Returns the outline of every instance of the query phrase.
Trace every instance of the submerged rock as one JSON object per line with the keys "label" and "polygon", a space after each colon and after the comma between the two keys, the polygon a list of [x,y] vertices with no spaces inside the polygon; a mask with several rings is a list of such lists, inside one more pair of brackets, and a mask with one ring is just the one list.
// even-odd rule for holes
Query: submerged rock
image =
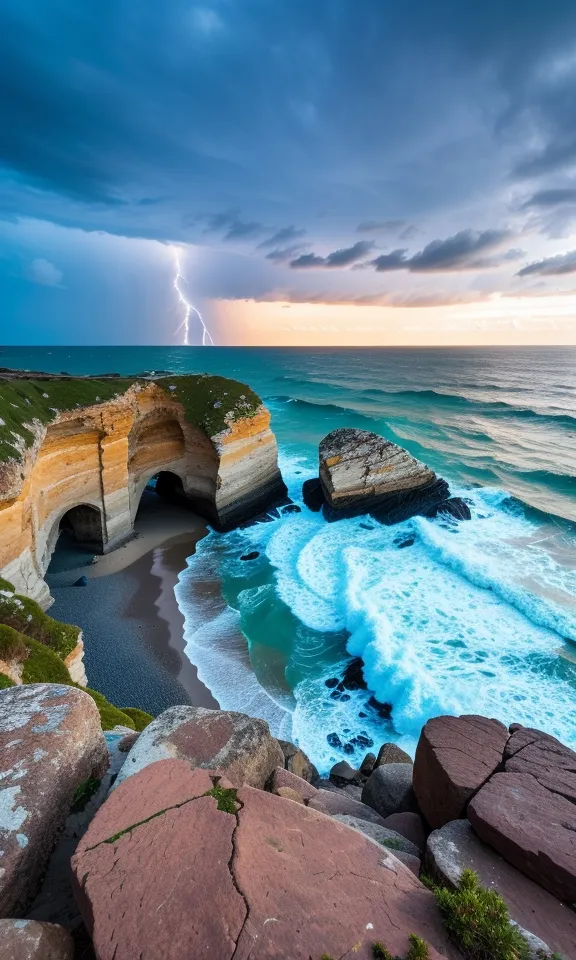
{"label": "submerged rock", "polygon": [[218,775],[191,768],[183,761],[171,760],[154,764],[120,785],[95,817],[72,860],[76,891],[86,924],[92,934],[97,960],[132,960],[140,956],[179,960],[204,957],[212,960],[334,957],[353,956],[359,960],[372,960],[372,943],[382,940],[394,955],[406,953],[409,934],[415,933],[429,944],[429,960],[458,957],[441,925],[433,896],[393,854],[358,832],[304,806],[244,785],[233,795],[224,779],[218,785],[228,799],[214,795],[213,781]]}
{"label": "submerged rock", "polygon": [[457,497],[452,497],[441,502],[426,513],[426,516],[433,518],[439,515],[449,516],[457,520],[471,520],[471,512],[468,504],[464,499]]}
{"label": "submerged rock", "polygon": [[327,435],[320,443],[319,454],[320,467],[319,476],[328,507],[325,513],[329,520],[369,513],[386,525],[399,522],[417,514],[424,515],[449,497],[448,484],[424,464],[414,458],[404,449],[374,433],[350,428],[340,428]]}
{"label": "submerged rock", "polygon": [[237,785],[244,783],[263,788],[276,767],[284,765],[284,754],[277,740],[272,737],[267,722],[237,712],[221,711],[183,705],[169,708],[146,727],[129,753],[118,777],[118,783],[158,760],[176,757],[187,761],[189,766],[223,770],[231,781]]}

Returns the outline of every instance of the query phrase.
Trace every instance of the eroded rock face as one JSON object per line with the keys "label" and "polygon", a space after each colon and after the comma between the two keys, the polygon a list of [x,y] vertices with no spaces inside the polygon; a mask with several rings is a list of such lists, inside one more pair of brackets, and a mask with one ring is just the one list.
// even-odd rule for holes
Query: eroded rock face
{"label": "eroded rock face", "polygon": [[[448,485],[424,464],[414,458],[404,449],[374,433],[350,428],[340,428],[327,435],[321,442],[319,450],[320,480],[327,503],[335,515],[348,516],[369,512],[383,523],[395,523],[414,515],[427,513],[449,496]],[[328,513],[328,519],[336,518]]]}
{"label": "eroded rock face", "polygon": [[284,765],[286,770],[311,783],[319,776],[317,769],[302,750],[292,743],[288,741],[278,740],[284,755]]}
{"label": "eroded rock face", "polygon": [[[360,960],[371,960],[373,941],[383,941],[393,953],[406,953],[409,933],[415,932],[430,944],[430,960],[458,957],[441,926],[432,896],[394,856],[361,834],[305,807],[245,785],[238,790],[234,813],[219,809],[216,797],[208,795],[217,776],[201,769],[192,770],[183,760],[157,762],[121,784],[100,810],[79,845],[72,864],[79,904],[92,934],[97,960],[132,960],[136,956],[181,960],[185,957],[207,957],[219,960],[307,960],[311,957],[353,955]],[[218,786],[228,788],[225,779]]]}
{"label": "eroded rock face", "polygon": [[431,827],[436,829],[446,823],[463,817],[469,800],[501,764],[508,733],[506,727],[498,721],[477,716],[470,715],[461,717],[443,716],[434,718],[428,721],[422,730],[417,747],[414,766],[413,785],[420,809]]}
{"label": "eroded rock face", "polygon": [[535,777],[539,784],[554,793],[564,797],[576,805],[576,753],[551,736],[538,730],[514,724],[504,752],[504,769],[508,772],[526,773]]}
{"label": "eroded rock face", "polygon": [[271,736],[268,725],[265,721],[234,712],[210,710],[204,708],[187,706],[175,706],[164,712],[146,727],[129,753],[118,778],[118,783],[158,760],[172,758],[185,759],[192,768],[219,769],[225,771],[228,778],[237,786],[245,783],[263,789],[276,767],[284,765],[284,755],[278,742]]}
{"label": "eroded rock face", "polygon": [[21,913],[33,895],[54,843],[67,817],[75,790],[86,778],[103,776],[108,763],[108,754],[97,708],[91,697],[73,687],[48,684],[32,684],[3,690],[0,696],[0,916]]}
{"label": "eroded rock face", "polygon": [[576,902],[576,805],[541,785],[530,773],[503,772],[495,774],[479,791],[468,806],[468,817],[477,835],[488,843],[510,863],[527,876],[562,900]]}
{"label": "eroded rock face", "polygon": [[53,924],[20,919],[2,919],[0,923],[0,955],[3,960],[73,960],[74,950],[72,938],[68,932],[60,926]]}
{"label": "eroded rock face", "polygon": [[576,914],[509,864],[476,836],[468,820],[458,820],[447,824],[429,836],[426,849],[425,868],[435,881],[445,886],[456,887],[464,869],[470,868],[478,875],[482,884],[489,889],[494,889],[504,898],[511,918],[524,930],[528,930],[546,943],[550,949],[560,952],[567,958],[576,957]]}

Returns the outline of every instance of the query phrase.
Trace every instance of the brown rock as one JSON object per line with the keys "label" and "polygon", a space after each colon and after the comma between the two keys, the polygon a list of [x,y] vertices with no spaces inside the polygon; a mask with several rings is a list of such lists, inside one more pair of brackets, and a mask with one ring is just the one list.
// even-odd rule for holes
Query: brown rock
{"label": "brown rock", "polygon": [[288,741],[278,740],[284,755],[284,763],[285,769],[299,777],[311,783],[315,781],[319,776],[317,768],[311,762],[305,753],[299,748]]}
{"label": "brown rock", "polygon": [[392,763],[413,763],[412,757],[400,748],[395,743],[387,742],[381,746],[374,765],[374,769],[382,765]]}
{"label": "brown rock", "polygon": [[430,719],[422,730],[417,748],[414,766],[413,786],[421,810],[431,827],[437,828],[446,823],[463,817],[470,799],[502,763],[503,752],[508,736],[508,730],[499,721],[477,716],[469,715],[459,717],[443,716]]}
{"label": "brown rock", "polygon": [[314,798],[318,794],[318,790],[309,783],[281,767],[277,767],[273,773],[270,783],[270,792],[278,794],[280,789],[291,789],[300,795],[303,801],[308,801]]}
{"label": "brown rock", "polygon": [[76,788],[90,776],[102,777],[108,763],[108,754],[97,707],[89,695],[69,686],[50,684],[29,684],[4,690],[0,697],[0,915],[22,913],[33,896],[54,844],[66,820]]}
{"label": "brown rock", "polygon": [[192,768],[218,769],[225,771],[228,778],[237,786],[245,782],[259,788],[263,788],[276,767],[284,765],[284,755],[278,742],[271,736],[268,725],[264,720],[252,718],[240,713],[185,706],[175,706],[165,711],[146,727],[131,750],[117,780],[117,784],[157,760],[173,758],[185,759]]}
{"label": "brown rock", "polygon": [[417,813],[411,812],[403,812],[389,815],[384,821],[386,827],[395,831],[409,840],[422,852],[426,844],[426,835],[422,819]]}
{"label": "brown rock", "polygon": [[351,766],[347,761],[343,760],[333,765],[330,771],[329,779],[338,786],[344,787],[349,785],[362,786],[364,781],[364,777],[360,775],[359,771]]}
{"label": "brown rock", "polygon": [[469,804],[468,817],[477,835],[495,849],[510,863],[527,876],[562,900],[570,902],[576,901],[576,806],[563,797],[548,790],[529,774],[505,772],[496,774],[482,788]]}
{"label": "brown rock", "polygon": [[292,788],[288,787],[280,787],[276,792],[275,790],[276,795],[288,800],[304,805],[304,799],[297,791]]}
{"label": "brown rock", "polygon": [[128,753],[134,745],[140,736],[139,732],[131,732],[130,734],[126,734],[121,740],[118,745],[118,750],[123,753]]}
{"label": "brown rock", "polygon": [[21,919],[0,919],[0,954],[1,960],[72,960],[74,952],[74,946],[71,936],[63,927],[53,924]]}
{"label": "brown rock", "polygon": [[527,773],[535,777],[538,782],[548,790],[576,803],[576,753],[551,736],[535,729],[514,725],[504,752],[504,769],[508,772]]}
{"label": "brown rock", "polygon": [[374,810],[365,804],[349,797],[342,793],[339,795],[335,793],[321,789],[308,805],[312,808],[330,816],[339,815],[345,815],[365,820],[382,826],[384,822],[383,818]]}
{"label": "brown rock", "polygon": [[456,887],[464,869],[470,868],[477,874],[485,887],[496,890],[505,900],[512,920],[544,941],[552,951],[556,950],[572,960],[576,957],[576,914],[552,895],[530,880],[503,859],[476,836],[468,820],[459,820],[447,824],[429,836],[425,856],[425,868],[435,881],[445,886]]}
{"label": "brown rock", "polygon": [[363,776],[367,778],[372,772],[376,764],[377,759],[375,754],[369,752],[364,758],[360,766],[360,772]]}
{"label": "brown rock", "polygon": [[[393,953],[406,953],[409,933],[416,933],[430,944],[430,960],[459,956],[450,945],[440,923],[433,897],[395,856],[357,832],[298,804],[291,804],[267,792],[245,786],[238,790],[238,808],[234,814],[217,809],[216,797],[204,795],[211,778],[206,770],[193,770],[183,761],[171,760],[152,765],[121,784],[98,813],[73,858],[74,879],[85,921],[91,930],[97,960],[132,960],[136,957],[179,960],[205,957],[209,960],[316,960],[324,954],[372,960],[372,942],[382,940]],[[130,823],[132,810],[153,819]]]}

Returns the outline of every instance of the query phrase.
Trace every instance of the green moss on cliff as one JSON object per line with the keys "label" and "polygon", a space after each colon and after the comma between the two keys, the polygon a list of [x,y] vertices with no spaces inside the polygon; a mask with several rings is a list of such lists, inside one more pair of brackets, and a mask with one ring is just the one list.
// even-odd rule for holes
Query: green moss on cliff
{"label": "green moss on cliff", "polygon": [[121,711],[134,721],[135,729],[139,732],[145,729],[154,718],[153,716],[146,712],[137,708],[125,707],[121,707]]}
{"label": "green moss on cliff", "polygon": [[104,730],[110,730],[117,725],[127,726],[134,731],[136,728],[134,721],[129,715],[112,704],[100,693],[90,688],[85,688],[74,684],[74,685],[88,693],[95,701],[100,713],[102,728]]}
{"label": "green moss on cliff", "polygon": [[[0,379],[0,461],[14,460],[21,461],[24,450],[34,443],[33,423],[48,424],[61,412],[103,403],[123,394],[136,382],[144,384],[149,380],[136,378],[62,378],[50,379]],[[237,381],[221,377],[200,374],[162,377],[154,380],[168,395],[182,404],[188,421],[212,436],[226,428],[226,421],[252,415],[261,404],[260,398],[247,386]]]}
{"label": "green moss on cliff", "polygon": [[74,650],[78,643],[80,631],[78,627],[62,623],[52,618],[45,613],[36,602],[29,598],[16,594],[12,585],[3,580],[0,583],[0,622],[11,627],[15,630],[42,643],[63,659]]}
{"label": "green moss on cliff", "polygon": [[0,691],[15,686],[14,682],[11,678],[4,674],[0,673]]}

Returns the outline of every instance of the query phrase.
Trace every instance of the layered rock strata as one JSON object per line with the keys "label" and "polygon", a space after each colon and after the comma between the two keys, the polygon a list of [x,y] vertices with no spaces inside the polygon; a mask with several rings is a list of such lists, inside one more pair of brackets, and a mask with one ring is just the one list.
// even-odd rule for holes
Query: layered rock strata
{"label": "layered rock strata", "polygon": [[143,490],[150,479],[159,474],[159,491],[180,496],[218,528],[228,528],[248,519],[286,495],[278,467],[276,441],[270,429],[270,415],[257,396],[244,385],[219,377],[197,376],[169,377],[157,381],[50,377],[29,379],[15,375],[2,380],[0,404],[0,575],[13,582],[19,591],[47,606],[51,599],[43,578],[62,525],[70,527],[77,539],[88,542],[95,552],[106,552],[132,535],[133,524]]}
{"label": "layered rock strata", "polygon": [[[321,441],[319,449],[319,481],[321,490],[309,484],[304,492],[306,501],[314,510],[319,507],[321,493],[324,499],[323,511],[327,519],[331,520],[368,513],[384,524],[398,523],[414,515],[436,515],[448,501],[449,489],[445,480],[438,478],[432,470],[409,454],[406,450],[374,433],[350,428],[341,428],[330,433]],[[448,506],[445,511],[455,515],[454,506]]]}

